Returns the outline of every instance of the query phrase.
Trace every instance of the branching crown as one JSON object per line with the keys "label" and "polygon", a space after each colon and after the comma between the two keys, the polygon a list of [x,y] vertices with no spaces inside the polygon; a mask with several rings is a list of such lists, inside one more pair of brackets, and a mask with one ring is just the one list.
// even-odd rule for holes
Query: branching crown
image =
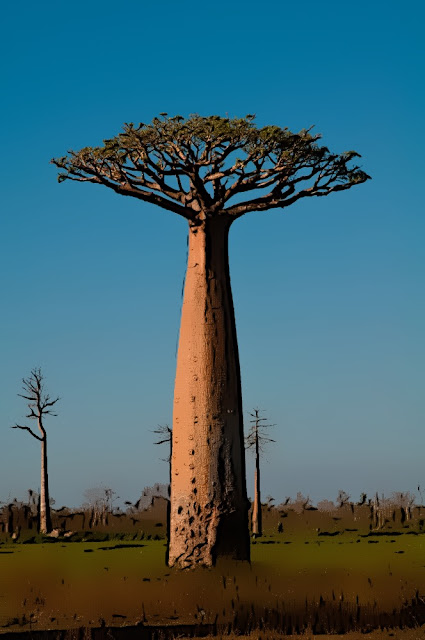
{"label": "branching crown", "polygon": [[67,179],[102,184],[122,195],[129,195],[173,211],[194,222],[205,216],[224,215],[236,218],[248,212],[288,206],[302,197],[327,195],[332,192],[346,189],[366,181],[370,177],[356,165],[350,168],[348,164],[360,155],[355,150],[333,155],[326,146],[319,146],[320,134],[311,134],[311,129],[294,134],[287,129],[276,126],[255,127],[253,115],[232,119],[215,116],[204,117],[193,115],[186,119],[180,116],[169,117],[165,113],[148,124],[125,124],[122,133],[105,141],[102,147],[88,147],[51,161],[62,170],[58,175],[59,182]]}

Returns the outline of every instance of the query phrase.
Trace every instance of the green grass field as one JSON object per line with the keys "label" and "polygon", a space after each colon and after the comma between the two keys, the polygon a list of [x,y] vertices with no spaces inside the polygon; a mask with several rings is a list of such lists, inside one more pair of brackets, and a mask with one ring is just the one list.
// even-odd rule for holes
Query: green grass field
{"label": "green grass field", "polygon": [[283,537],[267,536],[251,545],[252,564],[221,562],[212,569],[181,571],[165,567],[165,541],[52,542],[43,544],[20,544],[8,543],[0,545],[0,631],[30,629],[58,629],[105,624],[109,626],[144,624],[150,625],[216,623],[223,628],[231,628],[235,621],[272,622],[290,616],[293,622],[323,606],[331,607],[332,611],[357,607],[368,611],[391,612],[425,594],[425,536],[409,534],[365,537],[352,531],[334,537],[294,534]]}

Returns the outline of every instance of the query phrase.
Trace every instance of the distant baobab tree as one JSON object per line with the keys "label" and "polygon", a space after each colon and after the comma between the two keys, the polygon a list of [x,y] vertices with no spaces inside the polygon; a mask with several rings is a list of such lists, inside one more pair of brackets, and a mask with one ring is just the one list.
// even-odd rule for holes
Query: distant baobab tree
{"label": "distant baobab tree", "polygon": [[105,141],[102,147],[87,147],[51,161],[61,170],[58,179],[92,183],[110,188],[117,194],[136,198],[180,215],[188,223],[189,246],[180,331],[174,396],[171,501],[171,530],[169,566],[213,565],[219,555],[247,561],[250,557],[242,405],[239,358],[228,262],[228,237],[231,224],[246,213],[286,207],[303,198],[328,195],[364,182],[370,177],[357,166],[348,166],[359,155],[353,151],[335,154],[318,144],[319,135],[303,130],[296,134],[277,126],[255,127],[253,115],[233,119],[211,116],[192,115],[187,119],[161,114],[149,124],[125,124],[123,132]]}
{"label": "distant baobab tree", "polygon": [[[252,426],[246,438],[246,448],[254,450],[255,458],[254,500],[252,508],[252,533],[253,537],[260,537],[262,534],[262,521],[261,498],[260,475],[260,454],[263,450],[265,443],[276,441],[266,436],[268,428],[276,425],[267,424],[266,418],[260,416],[260,410],[257,408],[250,414],[253,419],[250,422]],[[273,499],[268,499],[269,504]]]}
{"label": "distant baobab tree", "polygon": [[52,529],[50,510],[47,461],[47,434],[45,429],[44,420],[45,416],[56,416],[52,409],[60,398],[51,399],[50,395],[45,392],[43,382],[44,378],[40,368],[34,368],[31,372],[29,377],[22,380],[23,389],[23,393],[18,395],[28,401],[29,412],[25,417],[37,421],[37,425],[41,435],[37,435],[30,427],[16,424],[11,428],[24,430],[28,431],[33,437],[41,442],[41,475],[40,498],[40,533],[49,533]]}
{"label": "distant baobab tree", "polygon": [[169,560],[170,538],[171,501],[171,470],[172,448],[172,428],[167,424],[158,426],[157,430],[152,431],[160,436],[159,440],[154,444],[160,445],[169,443],[169,454],[167,458],[162,460],[168,463],[169,469],[168,501],[167,504],[167,521],[166,525],[167,537],[167,542],[166,559],[167,565]]}

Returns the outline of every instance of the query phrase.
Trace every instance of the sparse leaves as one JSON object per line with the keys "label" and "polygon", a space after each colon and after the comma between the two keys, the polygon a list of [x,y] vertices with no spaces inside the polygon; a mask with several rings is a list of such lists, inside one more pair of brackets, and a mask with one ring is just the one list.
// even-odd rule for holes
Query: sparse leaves
{"label": "sparse leaves", "polygon": [[[253,115],[232,119],[215,116],[204,117],[194,114],[185,120],[182,116],[169,117],[165,112],[148,124],[140,123],[137,127],[132,123],[125,123],[122,132],[113,138],[104,140],[103,147],[87,147],[51,161],[62,170],[58,177],[59,183],[67,179],[102,184],[122,195],[129,195],[173,211],[196,223],[200,210],[206,215],[227,215],[235,219],[248,212],[288,206],[302,197],[321,196],[359,184],[370,178],[356,165],[349,167],[348,163],[360,156],[354,150],[332,155],[327,147],[317,145],[321,135],[311,133],[311,129],[303,130],[296,134],[277,126],[256,127]],[[235,204],[231,202],[236,195],[255,191],[255,197]]]}

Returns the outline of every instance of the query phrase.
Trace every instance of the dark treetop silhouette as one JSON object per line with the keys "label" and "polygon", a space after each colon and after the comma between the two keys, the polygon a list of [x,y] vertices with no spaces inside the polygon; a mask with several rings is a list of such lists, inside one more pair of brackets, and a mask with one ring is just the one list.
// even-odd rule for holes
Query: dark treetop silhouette
{"label": "dark treetop silhouette", "polygon": [[40,437],[29,427],[16,424],[11,428],[15,428],[28,431],[33,437],[41,442],[41,474],[40,497],[40,533],[48,533],[52,530],[50,511],[47,462],[47,435],[44,424],[44,417],[48,415],[56,416],[52,409],[60,398],[51,399],[50,395],[45,392],[43,382],[43,376],[40,368],[36,368],[31,371],[30,377],[22,380],[24,394],[17,394],[28,401],[29,412],[26,417],[37,421],[37,425],[41,435]]}
{"label": "dark treetop silhouette", "polygon": [[174,397],[169,564],[184,567],[213,564],[219,555],[249,560],[249,541],[240,372],[235,323],[228,264],[228,235],[231,224],[244,213],[288,206],[303,197],[324,196],[366,181],[369,177],[357,166],[349,168],[348,163],[359,155],[354,150],[337,155],[317,143],[320,136],[304,130],[296,134],[276,126],[257,128],[251,115],[238,119],[192,115],[187,119],[160,114],[151,124],[125,124],[123,132],[104,142],[104,147],[88,148],[51,161],[60,168],[59,182],[67,179],[104,185],[119,194],[134,197],[177,213],[189,223],[189,249],[180,332]]}

